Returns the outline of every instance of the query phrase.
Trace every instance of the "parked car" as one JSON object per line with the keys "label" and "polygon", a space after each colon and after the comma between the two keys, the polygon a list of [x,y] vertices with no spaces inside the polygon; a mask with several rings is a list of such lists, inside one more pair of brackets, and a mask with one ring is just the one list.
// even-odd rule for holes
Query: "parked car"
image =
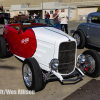
{"label": "parked car", "polygon": [[4,26],[3,35],[4,36],[0,36],[0,58],[4,58],[6,55],[7,49],[6,49],[8,44],[10,52],[14,54],[17,58],[23,61],[22,72],[24,82],[27,88],[27,89],[32,90],[38,91],[40,90],[42,85],[42,81],[46,82],[47,81],[53,79],[58,79],[62,82],[67,81],[75,81],[75,82],[81,79],[84,75],[84,73],[85,73],[92,77],[98,77],[100,74],[100,56],[97,51],[93,50],[89,50],[85,51],[80,55],[78,57],[78,63],[76,62],[77,50],[76,44],[76,40],[64,32],[56,28],[42,24],[43,23],[18,23],[16,24],[8,24]]}
{"label": "parked car", "polygon": [[28,18],[30,17],[24,14],[21,15],[15,16],[13,18],[9,18],[9,20],[6,20],[5,24],[9,24],[20,23],[23,21],[29,21],[27,22],[32,21],[34,20]]}
{"label": "parked car", "polygon": [[28,20],[29,18],[29,16],[23,14],[23,15],[14,16],[14,20],[18,22],[21,22],[21,20]]}
{"label": "parked car", "polygon": [[10,20],[10,13],[0,13],[0,24],[5,24],[6,22],[6,20]]}
{"label": "parked car", "polygon": [[83,23],[78,26],[76,31],[74,32],[73,37],[76,39],[77,43],[77,47],[80,49],[84,48],[85,44],[87,43],[94,46],[99,47],[100,47],[100,41],[99,43],[100,39],[100,12],[93,12],[95,13],[90,13],[87,18],[87,22],[85,23]]}

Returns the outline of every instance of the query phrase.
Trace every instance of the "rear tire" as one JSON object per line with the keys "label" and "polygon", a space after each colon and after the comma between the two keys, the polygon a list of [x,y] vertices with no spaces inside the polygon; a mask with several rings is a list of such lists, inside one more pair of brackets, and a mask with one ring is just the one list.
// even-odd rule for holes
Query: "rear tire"
{"label": "rear tire", "polygon": [[0,38],[0,58],[2,58],[6,57],[7,53],[7,50],[6,41],[4,37],[4,36],[1,35]]}
{"label": "rear tire", "polygon": [[[88,50],[84,52],[83,53],[85,56],[87,55],[90,56],[91,58],[93,58],[92,63],[94,63],[92,64],[93,66],[92,66],[93,70],[91,70],[90,72],[87,71],[86,74],[91,77],[99,77],[100,76],[100,56],[98,52],[94,50]],[[94,66],[95,65],[95,66]],[[93,67],[94,67],[94,68]],[[93,71],[93,72],[92,72]]]}
{"label": "rear tire", "polygon": [[[22,67],[22,73],[24,82],[28,90],[32,90],[39,91],[41,89],[42,83],[42,73],[38,63],[34,58],[29,58],[25,59],[25,60]],[[28,66],[26,70],[29,70],[27,75],[25,77],[25,67]],[[28,78],[30,80],[28,81]],[[29,82],[30,82],[31,83],[27,83]]]}
{"label": "rear tire", "polygon": [[85,37],[82,31],[78,30],[76,31],[75,31],[73,35],[74,39],[76,39],[77,43],[77,48],[79,49],[83,49],[85,45]]}

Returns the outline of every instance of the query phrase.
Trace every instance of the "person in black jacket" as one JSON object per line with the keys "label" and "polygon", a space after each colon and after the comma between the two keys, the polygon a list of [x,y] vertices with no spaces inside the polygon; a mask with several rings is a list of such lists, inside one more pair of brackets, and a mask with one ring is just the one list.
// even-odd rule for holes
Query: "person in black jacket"
{"label": "person in black jacket", "polygon": [[40,17],[40,13],[38,12],[37,16],[38,20],[38,23],[40,23],[40,19],[39,21]]}

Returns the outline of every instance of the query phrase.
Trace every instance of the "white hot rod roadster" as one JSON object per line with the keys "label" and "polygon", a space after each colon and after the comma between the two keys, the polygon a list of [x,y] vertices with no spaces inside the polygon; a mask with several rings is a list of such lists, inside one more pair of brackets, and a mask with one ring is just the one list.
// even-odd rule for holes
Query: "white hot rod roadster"
{"label": "white hot rod roadster", "polygon": [[[8,46],[10,51],[10,52],[14,54],[17,58],[23,61],[22,72],[24,82],[27,88],[27,89],[32,90],[38,91],[40,90],[42,85],[42,81],[46,82],[47,80],[54,79],[58,78],[61,82],[68,81],[77,81],[83,77],[85,72],[88,76],[94,77],[98,77],[100,74],[100,55],[94,50],[88,50],[84,52],[82,53],[84,54],[79,55],[77,59],[76,60],[77,54],[77,49],[76,40],[67,34],[60,30],[55,28],[56,27],[49,26],[39,23],[18,23],[14,24],[9,24],[4,26],[3,35],[4,36],[0,36],[0,57],[3,58],[6,56],[7,48]],[[69,78],[70,76],[74,78]],[[78,63],[77,61],[78,59]]]}

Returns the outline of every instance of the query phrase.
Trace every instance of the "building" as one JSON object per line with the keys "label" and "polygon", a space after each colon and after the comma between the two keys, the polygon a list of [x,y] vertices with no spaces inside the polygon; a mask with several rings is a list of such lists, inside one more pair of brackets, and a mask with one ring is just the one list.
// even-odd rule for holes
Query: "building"
{"label": "building", "polygon": [[41,14],[41,18],[45,18],[44,17],[45,10],[46,11],[50,13],[50,17],[52,20],[52,16],[53,14],[55,9],[59,9],[59,14],[61,10],[61,8],[64,8],[65,10],[65,12],[67,12],[70,18],[70,20],[86,20],[87,15],[92,12],[96,12],[100,3],[100,0],[34,0],[34,3],[33,0],[28,0],[28,3],[27,0],[1,0],[0,3],[4,6],[5,12],[9,12],[11,13],[11,17],[12,17],[18,14],[19,13],[23,12],[24,14],[28,14],[29,11],[33,16],[34,11],[36,13],[40,12],[39,13]]}

